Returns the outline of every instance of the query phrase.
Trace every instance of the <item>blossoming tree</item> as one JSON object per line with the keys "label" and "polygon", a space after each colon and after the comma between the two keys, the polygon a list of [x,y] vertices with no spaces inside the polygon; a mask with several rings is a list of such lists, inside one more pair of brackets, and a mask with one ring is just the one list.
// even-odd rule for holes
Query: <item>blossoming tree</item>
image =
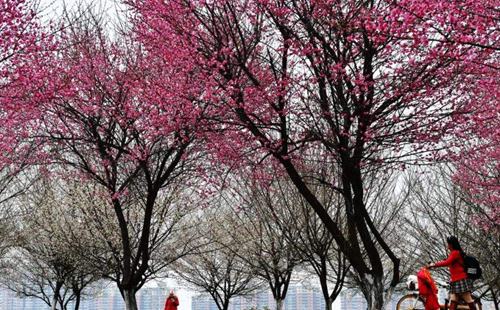
{"label": "blossoming tree", "polygon": [[[205,1],[187,0],[183,1],[129,0],[129,4],[136,10],[136,29],[142,44],[149,47],[167,60],[175,55],[165,42],[190,41],[189,50],[175,51],[181,54],[188,52],[199,56],[194,58],[199,71],[204,73],[207,88],[203,96],[219,113],[218,119],[227,134],[217,145],[217,154],[239,162],[249,150],[271,155],[279,162],[297,188],[322,220],[349,261],[367,287],[365,296],[371,309],[381,309],[384,302],[383,276],[392,271],[391,289],[399,282],[399,260],[382,237],[366,207],[364,177],[367,172],[392,168],[410,162],[437,157],[454,125],[451,119],[473,100],[481,102],[483,98],[471,95],[471,90],[480,86],[481,75],[474,74],[495,63],[498,29],[494,1],[417,1],[301,0]],[[327,164],[338,167],[340,172],[335,180],[318,180],[323,184],[337,189],[343,196],[347,227],[344,231],[331,218],[308,184],[315,176],[301,174],[298,168],[307,165],[307,160],[322,160]],[[393,266],[388,269],[382,262],[382,255],[389,257]],[[312,158],[303,154],[316,154],[322,157]]]}
{"label": "blossoming tree", "polygon": [[[390,293],[399,280],[399,258],[384,239],[366,205],[367,176],[426,159],[442,159],[444,149],[459,150],[454,158],[460,165],[456,179],[480,201],[496,206],[498,184],[498,134],[495,126],[498,122],[498,13],[496,1],[326,0],[123,0],[133,8],[131,38],[110,42],[101,30],[85,28],[61,34],[62,49],[57,53],[43,53],[39,43],[48,38],[40,32],[24,0],[0,1],[0,68],[1,168],[12,166],[17,169],[19,158],[34,158],[37,163],[62,163],[75,176],[98,183],[104,188],[113,207],[121,230],[123,275],[119,285],[129,309],[136,309],[134,295],[148,266],[151,216],[156,200],[162,189],[197,168],[193,163],[208,149],[223,163],[238,167],[252,161],[280,166],[303,197],[321,219],[365,287],[363,291],[371,309],[382,309],[385,291]],[[124,213],[131,191],[143,193],[145,213],[138,250],[132,254],[127,223]],[[342,197],[346,227],[341,227],[331,218],[324,205],[311,188],[317,185],[337,190]],[[311,169],[319,160],[331,169],[333,177],[324,178]],[[390,287],[384,287],[383,278],[392,273]],[[252,173],[265,180],[266,168]],[[33,148],[38,156],[26,157]],[[385,257],[393,263],[390,267],[383,263]],[[468,139],[468,147],[462,148],[463,139]]]}
{"label": "blossoming tree", "polygon": [[[26,154],[32,151],[34,144],[26,143],[25,139],[28,133],[24,125],[27,115],[18,114],[14,117],[16,112],[46,98],[50,93],[46,77],[48,72],[43,70],[44,56],[55,48],[54,41],[40,26],[36,12],[32,6],[32,2],[24,0],[0,0],[0,7],[0,203],[12,197],[20,191],[12,190],[12,182],[18,174],[28,163]],[[33,59],[39,59],[38,65],[34,66]]]}
{"label": "blossoming tree", "polygon": [[[49,56],[50,61],[45,70],[50,73],[50,83],[57,88],[48,99],[11,110],[16,120],[21,121],[25,114],[27,122],[23,122],[23,127],[27,128],[29,139],[37,141],[38,146],[35,163],[44,165],[50,173],[55,173],[84,182],[91,182],[100,186],[95,194],[104,196],[112,207],[119,228],[120,248],[114,262],[117,266],[116,281],[128,310],[137,308],[135,294],[151,276],[151,253],[156,247],[156,230],[152,229],[153,218],[159,203],[170,202],[161,198],[171,187],[176,189],[195,181],[184,178],[194,169],[193,162],[202,154],[197,144],[200,122],[204,109],[198,99],[198,90],[190,84],[200,84],[195,73],[181,63],[157,58],[126,38],[118,36],[113,42],[95,16],[76,22],[59,33],[60,49]],[[127,220],[129,207],[141,205],[142,215],[140,222]],[[189,203],[189,199],[185,199],[177,203]],[[173,215],[163,213],[164,218]]]}

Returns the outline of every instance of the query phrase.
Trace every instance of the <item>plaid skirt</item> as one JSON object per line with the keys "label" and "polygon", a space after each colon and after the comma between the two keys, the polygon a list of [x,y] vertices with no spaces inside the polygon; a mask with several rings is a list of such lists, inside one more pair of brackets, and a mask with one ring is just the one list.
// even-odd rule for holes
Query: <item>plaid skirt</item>
{"label": "plaid skirt", "polygon": [[449,289],[450,293],[458,294],[468,292],[472,292],[473,290],[473,281],[469,279],[463,279],[458,281],[450,282],[449,285]]}

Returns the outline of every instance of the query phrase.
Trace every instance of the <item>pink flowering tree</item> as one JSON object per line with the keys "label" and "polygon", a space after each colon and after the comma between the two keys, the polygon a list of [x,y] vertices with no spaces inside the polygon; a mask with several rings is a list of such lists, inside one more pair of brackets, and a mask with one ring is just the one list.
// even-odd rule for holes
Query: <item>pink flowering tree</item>
{"label": "pink flowering tree", "polygon": [[[362,289],[371,309],[382,309],[384,302],[384,292],[390,292],[399,281],[399,260],[382,236],[365,204],[365,174],[441,157],[455,124],[452,119],[474,100],[480,105],[484,98],[471,94],[470,90],[480,86],[482,71],[494,65],[498,42],[497,12],[494,1],[361,1],[355,0],[275,1],[261,0],[239,1],[186,1],[128,0],[129,4],[136,10],[135,25],[141,43],[167,61],[179,53],[193,53],[193,62],[204,76],[206,89],[203,96],[218,113],[216,117],[226,135],[215,143],[217,155],[236,164],[250,152],[254,157],[270,155],[282,166],[293,183],[321,219],[365,285]],[[343,210],[347,221],[345,229],[334,221],[311,189],[311,181],[339,190],[344,200]],[[319,160],[339,171],[335,179],[324,180],[318,176],[303,173],[309,162]],[[191,42],[187,50],[173,51],[169,42]],[[392,280],[387,290],[382,280],[387,273],[392,273]],[[390,258],[392,266],[382,264],[383,256]]]}
{"label": "pink flowering tree", "polygon": [[494,229],[498,230],[500,223],[500,149],[499,145],[500,137],[500,106],[498,102],[500,95],[498,88],[499,73],[500,69],[488,70],[482,77],[482,87],[471,90],[470,92],[483,100],[471,100],[464,113],[456,116],[455,120],[457,125],[455,135],[459,141],[463,142],[461,146],[456,148],[451,155],[456,167],[454,181],[458,184],[469,194],[472,201],[484,207],[486,212],[477,216],[476,221],[487,230]]}
{"label": "pink flowering tree", "polygon": [[[60,33],[61,41],[59,53],[53,55],[50,67],[51,79],[58,89],[51,98],[15,115],[30,113],[30,137],[41,143],[36,162],[46,164],[48,172],[100,185],[96,193],[108,201],[113,210],[119,230],[120,248],[112,253],[115,268],[113,277],[124,299],[127,310],[137,309],[135,294],[147,281],[160,270],[152,270],[151,253],[158,248],[157,231],[152,229],[153,215],[160,201],[169,201],[161,198],[168,194],[169,189],[189,186],[190,182],[187,178],[194,168],[193,162],[203,155],[198,145],[202,114],[204,110],[196,85],[202,85],[195,71],[184,65],[180,57],[167,62],[146,51],[123,36],[119,36],[112,42],[99,24],[89,24],[87,20],[100,21],[90,18],[76,23]],[[141,222],[127,218],[128,210],[141,205]],[[186,200],[173,202],[179,204],[190,202]],[[172,253],[164,254],[169,257],[175,257]]]}
{"label": "pink flowering tree", "polygon": [[[493,1],[483,1],[479,3],[470,1],[464,6],[454,2],[425,2],[419,5],[425,14],[423,19],[436,21],[437,29],[442,36],[440,41],[452,43],[457,49],[458,54],[455,58],[465,64],[462,74],[466,76],[467,82],[460,85],[463,104],[456,110],[450,121],[453,128],[452,135],[451,148],[447,155],[455,163],[456,169],[454,181],[469,193],[473,201],[486,207],[487,212],[477,218],[484,228],[490,229],[500,223],[498,206],[500,201],[499,190],[500,148],[498,147],[500,118],[500,113],[498,81],[500,77],[500,68],[497,63],[500,52],[498,21],[498,12],[494,9],[497,4]],[[445,14],[441,12],[448,12],[452,14]]]}
{"label": "pink flowering tree", "polygon": [[[26,143],[27,130],[25,126],[27,114],[22,115],[16,112],[46,98],[50,93],[47,83],[47,71],[43,70],[44,56],[55,48],[53,41],[40,25],[35,10],[33,1],[21,0],[0,0],[0,7],[0,203],[12,197],[18,193],[20,189],[13,189],[12,183],[17,175],[28,163],[26,154],[33,152],[34,143]],[[33,59],[42,60],[34,65]]]}

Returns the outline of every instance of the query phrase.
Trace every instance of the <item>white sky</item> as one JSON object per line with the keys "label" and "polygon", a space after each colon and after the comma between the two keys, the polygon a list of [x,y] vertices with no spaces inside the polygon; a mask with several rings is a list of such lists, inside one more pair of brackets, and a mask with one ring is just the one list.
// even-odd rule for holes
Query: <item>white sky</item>
{"label": "white sky", "polygon": [[117,0],[38,0],[40,3],[39,7],[42,14],[45,18],[49,19],[53,19],[63,14],[63,9],[66,8],[70,11],[75,10],[79,7],[86,8],[90,6],[97,12],[105,11],[110,17],[118,16],[120,10],[125,7]]}

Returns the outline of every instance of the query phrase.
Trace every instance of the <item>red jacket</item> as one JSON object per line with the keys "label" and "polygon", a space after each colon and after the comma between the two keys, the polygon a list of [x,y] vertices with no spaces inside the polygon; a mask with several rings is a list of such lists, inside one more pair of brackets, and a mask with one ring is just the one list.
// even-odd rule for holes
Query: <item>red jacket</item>
{"label": "red jacket", "polygon": [[452,250],[448,258],[445,260],[435,263],[435,267],[440,267],[449,266],[449,269],[451,277],[451,282],[460,281],[458,280],[466,279],[467,275],[464,268],[464,262],[462,256],[458,250]]}
{"label": "red jacket", "polygon": [[426,268],[422,268],[417,274],[419,294],[424,298],[425,302],[425,310],[436,310],[441,308],[438,301],[437,294],[438,290],[429,272]]}
{"label": "red jacket", "polygon": [[179,304],[178,298],[175,296],[169,296],[166,301],[164,310],[177,310],[177,307]]}

